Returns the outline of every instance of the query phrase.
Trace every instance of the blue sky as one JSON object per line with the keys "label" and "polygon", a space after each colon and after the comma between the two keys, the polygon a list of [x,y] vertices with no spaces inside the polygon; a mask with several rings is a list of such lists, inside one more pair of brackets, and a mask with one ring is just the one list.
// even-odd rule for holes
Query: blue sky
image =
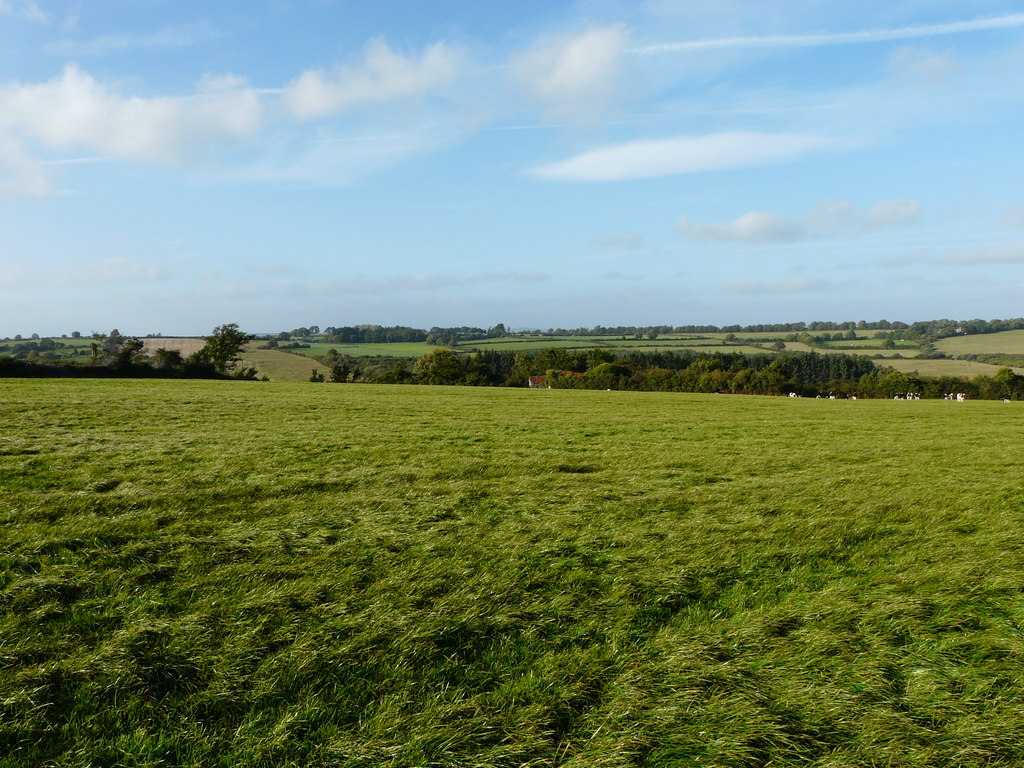
{"label": "blue sky", "polygon": [[0,335],[120,329],[124,333],[200,334],[225,321],[256,331],[363,323],[534,327],[1020,317],[1024,292],[1024,5],[1003,1],[650,0],[634,2],[255,0],[214,4],[187,0],[0,0]]}

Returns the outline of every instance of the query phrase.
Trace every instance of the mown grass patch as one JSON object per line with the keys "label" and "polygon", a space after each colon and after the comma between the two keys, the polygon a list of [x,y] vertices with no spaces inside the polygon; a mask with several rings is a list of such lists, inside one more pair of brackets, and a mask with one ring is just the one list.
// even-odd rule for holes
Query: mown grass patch
{"label": "mown grass patch", "polygon": [[1024,355],[1024,330],[1015,330],[991,333],[964,335],[945,338],[936,342],[936,346],[941,352],[952,355],[969,354],[995,354]]}
{"label": "mown grass patch", "polygon": [[[887,359],[879,364],[891,367],[906,373],[917,373],[924,376],[934,377],[943,376],[954,376],[970,378],[984,375],[989,376],[995,375],[1003,366],[965,360],[941,359]],[[1024,375],[1024,368],[1012,367],[1015,373]]]}
{"label": "mown grass patch", "polygon": [[271,381],[282,382],[307,382],[313,370],[326,376],[329,372],[326,366],[312,358],[284,351],[259,349],[255,344],[250,343],[242,353],[240,365],[255,367],[261,376],[266,375]]}
{"label": "mown grass patch", "polygon": [[1024,760],[1024,544],[1020,407],[1016,403],[851,401],[580,391],[205,382],[0,381],[0,525],[0,753],[11,766],[66,765],[340,766],[1015,765]]}

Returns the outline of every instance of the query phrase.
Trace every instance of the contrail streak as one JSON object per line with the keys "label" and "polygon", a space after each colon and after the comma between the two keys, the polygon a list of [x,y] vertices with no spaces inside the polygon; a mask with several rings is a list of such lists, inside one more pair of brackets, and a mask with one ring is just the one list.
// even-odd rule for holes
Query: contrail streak
{"label": "contrail streak", "polygon": [[765,36],[744,36],[666,43],[655,43],[633,48],[632,52],[645,54],[735,48],[807,47],[869,43],[947,35],[1024,26],[1024,12],[993,17],[936,24],[866,30],[852,32]]}

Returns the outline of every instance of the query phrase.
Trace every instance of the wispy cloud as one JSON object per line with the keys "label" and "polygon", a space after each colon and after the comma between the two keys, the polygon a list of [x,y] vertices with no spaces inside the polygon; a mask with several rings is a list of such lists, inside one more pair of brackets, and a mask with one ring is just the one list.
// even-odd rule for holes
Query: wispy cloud
{"label": "wispy cloud", "polygon": [[920,206],[918,201],[905,198],[895,198],[879,202],[861,214],[849,201],[825,201],[820,203],[801,219],[789,219],[764,211],[750,211],[729,222],[706,224],[691,221],[684,216],[679,219],[678,230],[696,240],[753,243],[773,243],[792,242],[815,236],[821,237],[911,226],[920,219]]}
{"label": "wispy cloud", "polygon": [[639,235],[631,233],[626,234],[610,235],[603,235],[595,237],[591,240],[591,244],[601,248],[614,250],[633,251],[638,250],[644,247],[645,241],[643,237]]}
{"label": "wispy cloud", "polygon": [[608,280],[616,281],[633,282],[644,279],[642,275],[633,273],[624,273],[617,271],[611,271],[602,274],[602,278]]}
{"label": "wispy cloud", "polygon": [[949,265],[1011,264],[1024,264],[1024,243],[1013,243],[981,247],[964,250],[948,254],[935,260],[938,264]]}
{"label": "wispy cloud", "polygon": [[226,298],[235,299],[274,295],[285,295],[294,297],[328,295],[358,297],[362,299],[382,298],[397,295],[411,296],[426,294],[446,295],[446,291],[487,284],[534,284],[547,281],[550,275],[538,272],[486,272],[465,277],[443,274],[420,273],[373,278],[358,276],[309,281],[294,280],[284,275],[263,281],[250,280],[201,286],[197,293],[205,298]]}
{"label": "wispy cloud", "polygon": [[112,256],[56,268],[37,269],[20,264],[7,265],[0,270],[0,287],[11,290],[29,287],[43,288],[65,285],[101,284],[106,286],[119,283],[145,283],[165,280],[171,275],[164,264],[132,257]]}
{"label": "wispy cloud", "polygon": [[46,82],[26,85],[12,84],[0,88],[0,131],[22,136],[57,149],[82,147],[122,159],[167,162],[204,150],[213,144],[252,135],[261,126],[263,106],[258,96],[242,82],[234,78],[207,79],[196,94],[186,97],[141,98],[124,96],[100,83],[75,65],[68,65],[60,75]]}
{"label": "wispy cloud", "polygon": [[702,224],[690,221],[683,216],[679,222],[679,231],[697,240],[707,240],[754,243],[789,242],[800,239],[804,236],[804,230],[797,223],[789,221],[779,216],[763,211],[751,211],[740,216],[731,222],[716,224]]}
{"label": "wispy cloud", "polygon": [[0,199],[12,197],[43,197],[51,193],[51,188],[44,169],[41,164],[28,153],[20,143],[0,134]]}
{"label": "wispy cloud", "polygon": [[212,42],[220,38],[221,34],[214,25],[207,22],[171,26],[146,34],[111,35],[85,40],[62,40],[49,45],[48,49],[63,56],[74,57],[85,57],[109,55],[131,50],[174,50]]}
{"label": "wispy cloud", "polygon": [[39,5],[35,0],[0,0],[0,12],[9,14],[24,20],[40,24],[47,25],[52,22],[52,18]]}
{"label": "wispy cloud", "polygon": [[532,49],[512,57],[510,67],[513,79],[526,93],[544,105],[547,111],[554,116],[571,120],[591,120],[601,115],[611,104],[617,85],[621,56],[628,33],[622,25],[594,28],[574,37],[541,41]]}
{"label": "wispy cloud", "polygon": [[1006,214],[1001,220],[1004,225],[1016,227],[1024,227],[1024,206],[1010,210]]}
{"label": "wispy cloud", "polygon": [[364,105],[426,96],[453,82],[458,74],[463,53],[441,42],[430,46],[418,58],[404,55],[394,50],[383,41],[377,39],[368,45],[363,62],[357,66],[338,68],[331,73],[318,69],[307,70],[285,88],[282,94],[283,105],[298,119],[307,120],[340,112]]}
{"label": "wispy cloud", "polygon": [[945,53],[939,54],[913,47],[902,47],[892,53],[889,59],[889,71],[898,76],[915,80],[925,85],[934,86],[945,82],[955,75],[963,71],[963,66],[950,55]]}
{"label": "wispy cloud", "polygon": [[508,283],[533,284],[547,281],[550,275],[539,272],[529,271],[527,272],[491,272],[481,273],[467,278],[466,284],[495,283]]}
{"label": "wispy cloud", "polygon": [[839,143],[814,134],[727,132],[702,136],[684,136],[658,140],[637,141],[603,147],[580,154],[563,161],[530,169],[529,174],[542,179],[597,182],[652,178],[711,171],[729,170],[777,163],[835,146]]}
{"label": "wispy cloud", "polygon": [[830,280],[812,278],[803,274],[780,280],[765,280],[743,279],[726,282],[723,287],[727,293],[764,295],[769,294],[782,294],[816,292],[826,290],[831,290],[839,286]]}
{"label": "wispy cloud", "polygon": [[1024,13],[1014,13],[992,17],[925,25],[915,25],[892,28],[880,28],[856,31],[794,35],[740,36],[665,43],[653,43],[631,49],[635,53],[651,54],[706,50],[711,49],[812,47],[859,44],[925,38],[1024,26]]}

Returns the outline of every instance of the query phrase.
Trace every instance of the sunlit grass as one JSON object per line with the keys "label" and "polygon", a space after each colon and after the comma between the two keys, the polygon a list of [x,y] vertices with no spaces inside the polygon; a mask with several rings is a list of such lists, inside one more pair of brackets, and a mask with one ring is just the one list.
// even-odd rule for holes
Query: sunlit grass
{"label": "sunlit grass", "polygon": [[0,381],[0,765],[391,766],[718,766],[1017,765],[1024,761],[1024,505],[1021,407],[1016,403],[851,401],[579,391],[210,382]]}

